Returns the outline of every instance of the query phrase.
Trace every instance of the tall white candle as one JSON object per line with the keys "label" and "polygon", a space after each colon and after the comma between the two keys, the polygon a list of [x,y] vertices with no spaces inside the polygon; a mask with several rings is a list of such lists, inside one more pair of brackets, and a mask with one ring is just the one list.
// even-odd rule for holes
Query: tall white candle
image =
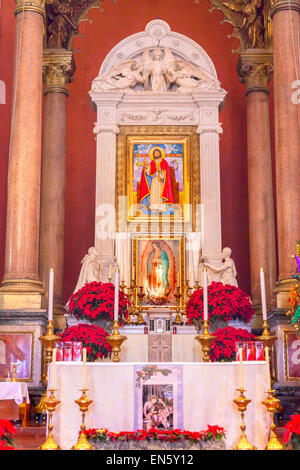
{"label": "tall white candle", "polygon": [[267,320],[267,310],[266,297],[265,284],[265,280],[263,268],[261,268],[260,271],[260,278],[261,290],[261,294],[262,308],[263,320]]}
{"label": "tall white candle", "polygon": [[204,321],[206,320],[207,322],[208,318],[208,299],[207,280],[207,271],[204,267],[203,276],[203,298],[204,316]]}
{"label": "tall white candle", "polygon": [[110,263],[109,268],[109,279],[112,279],[112,266]]}
{"label": "tall white candle", "polygon": [[115,274],[115,286],[114,305],[114,319],[115,321],[118,320],[118,316],[119,300],[119,271],[117,267]]}
{"label": "tall white candle", "polygon": [[265,347],[265,356],[267,372],[267,385],[269,390],[271,390],[271,379],[270,368],[269,351],[268,347]]}
{"label": "tall white candle", "polygon": [[54,278],[54,273],[53,268],[50,269],[49,278],[49,284],[48,303],[48,321],[52,321],[53,319],[53,296]]}
{"label": "tall white candle", "polygon": [[56,355],[56,349],[55,347],[52,351],[52,356],[51,373],[51,388],[54,389],[55,389],[55,373]]}
{"label": "tall white candle", "polygon": [[240,387],[242,390],[243,386],[243,349],[241,348],[238,349],[239,353],[239,377]]}
{"label": "tall white candle", "polygon": [[85,348],[84,347],[82,351],[83,359],[82,377],[82,388],[85,389],[86,387],[86,367],[87,349]]}
{"label": "tall white candle", "polygon": [[180,287],[179,281],[180,283],[179,278],[179,272],[177,272],[176,275],[176,281],[177,287]]}

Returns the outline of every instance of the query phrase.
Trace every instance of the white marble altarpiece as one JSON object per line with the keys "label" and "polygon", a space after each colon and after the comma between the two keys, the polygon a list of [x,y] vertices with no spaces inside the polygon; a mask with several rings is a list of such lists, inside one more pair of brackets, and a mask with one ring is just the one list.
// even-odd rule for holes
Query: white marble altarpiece
{"label": "white marble altarpiece", "polygon": [[[137,276],[139,267],[135,247],[139,238],[149,238],[152,248],[147,247],[152,259],[158,249],[166,255],[168,264],[163,266],[169,294],[179,283],[183,285],[188,278],[192,286],[200,276],[199,261],[203,257],[210,267],[216,268],[216,276],[222,264],[219,144],[222,127],[219,121],[219,114],[227,94],[221,87],[213,62],[202,47],[186,36],[172,31],[167,23],[161,20],[154,20],[147,24],[145,31],[130,36],[118,43],[107,55],[100,68],[98,76],[93,80],[89,94],[92,105],[97,114],[94,130],[97,144],[96,169],[95,247],[99,264],[98,277],[105,282],[108,278],[109,268],[116,256],[121,269],[121,279],[128,285],[133,276]],[[172,261],[168,254],[167,237],[183,238],[183,247],[180,257],[176,255]],[[158,288],[153,281],[149,281],[148,290]],[[160,239],[162,243],[157,245],[155,241]]]}

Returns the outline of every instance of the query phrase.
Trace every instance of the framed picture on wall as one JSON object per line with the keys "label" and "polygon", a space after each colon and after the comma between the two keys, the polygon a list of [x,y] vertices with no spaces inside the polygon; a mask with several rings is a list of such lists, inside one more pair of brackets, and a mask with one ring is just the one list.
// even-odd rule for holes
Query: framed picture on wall
{"label": "framed picture on wall", "polygon": [[290,329],[283,330],[284,340],[284,375],[286,381],[300,381],[300,337],[296,335],[294,331]]}
{"label": "framed picture on wall", "polygon": [[32,381],[33,361],[33,337],[34,333],[30,332],[9,332],[0,330],[0,380],[6,380],[9,376],[12,377],[12,364],[17,364],[16,369],[16,379],[23,381]]}
{"label": "framed picture on wall", "polygon": [[190,186],[188,141],[189,137],[176,138],[160,137],[144,138],[129,136],[127,143],[127,159],[128,181],[127,185],[128,207],[128,220],[141,219],[148,220],[168,217],[180,220],[188,220],[190,217],[188,204],[190,204]]}
{"label": "framed picture on wall", "polygon": [[[139,237],[134,240],[134,251],[133,266],[137,286],[142,287],[145,295],[143,301],[143,307],[146,308],[176,307],[175,288],[182,283],[184,268],[184,237],[181,236],[177,237]],[[135,298],[136,306],[138,303],[138,297]]]}

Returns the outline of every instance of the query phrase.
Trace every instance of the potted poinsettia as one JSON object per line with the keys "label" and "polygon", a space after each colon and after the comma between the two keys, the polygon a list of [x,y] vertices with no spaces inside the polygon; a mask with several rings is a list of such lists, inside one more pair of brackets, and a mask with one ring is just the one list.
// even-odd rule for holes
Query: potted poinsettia
{"label": "potted poinsettia", "polygon": [[[114,296],[115,286],[111,283],[93,282],[84,285],[81,289],[71,295],[67,303],[67,311],[78,320],[84,320],[102,327],[107,330],[111,330],[112,328],[114,316]],[[119,323],[122,324],[128,315],[128,308],[130,305],[127,295],[120,290],[119,293]]]}
{"label": "potted poinsettia", "polygon": [[255,335],[249,333],[246,329],[236,328],[229,326],[225,328],[219,328],[214,332],[215,340],[211,345],[209,356],[212,362],[230,362],[236,360],[236,342],[255,341]]}
{"label": "potted poinsettia", "polygon": [[10,421],[6,420],[0,419],[0,450],[14,450],[14,446],[12,438],[13,434],[16,434],[17,432],[16,428],[14,427]]}
{"label": "potted poinsettia", "polygon": [[62,341],[70,341],[81,342],[83,347],[87,348],[87,360],[91,362],[95,361],[99,358],[101,359],[110,357],[112,349],[106,338],[108,334],[105,330],[100,327],[96,325],[80,323],[79,324],[65,329],[60,335]]}
{"label": "potted poinsettia", "polygon": [[291,419],[284,427],[286,430],[284,437],[284,442],[287,448],[289,448],[295,450],[300,450],[300,414],[296,414],[291,416]]}
{"label": "potted poinsettia", "polygon": [[[244,323],[248,323],[254,314],[254,310],[249,296],[239,288],[228,284],[224,284],[220,282],[212,282],[208,287],[208,316],[211,326],[215,326],[220,325],[225,326],[225,323],[231,320],[238,320]],[[195,325],[199,331],[203,318],[203,288],[200,288],[191,295],[186,307],[186,315],[189,323]]]}

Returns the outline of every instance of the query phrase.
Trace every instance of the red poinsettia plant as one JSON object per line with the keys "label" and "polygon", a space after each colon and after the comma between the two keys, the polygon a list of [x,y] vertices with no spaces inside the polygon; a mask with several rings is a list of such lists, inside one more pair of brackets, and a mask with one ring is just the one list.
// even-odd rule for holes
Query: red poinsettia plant
{"label": "red poinsettia plant", "polygon": [[[76,292],[72,294],[68,300],[67,305],[68,312],[77,319],[84,319],[91,322],[97,319],[102,319],[112,323],[114,316],[114,295],[115,287],[113,283],[92,282],[86,284]],[[128,307],[130,306],[130,302],[126,294],[119,290],[119,306],[118,310],[119,314],[119,321],[122,325],[122,320],[127,318],[128,314]]]}
{"label": "red poinsettia plant", "polygon": [[295,450],[299,450],[300,448],[300,414],[296,414],[291,416],[291,419],[284,427],[286,430],[284,437],[284,442],[286,446],[287,447]]}
{"label": "red poinsettia plant", "polygon": [[10,421],[6,420],[0,419],[0,450],[14,450],[14,445],[12,439],[13,434],[16,434],[17,432],[16,428],[14,427]]}
{"label": "red poinsettia plant", "polygon": [[172,442],[188,440],[196,443],[197,441],[220,440],[225,437],[225,433],[224,428],[217,426],[210,426],[209,424],[206,430],[193,432],[179,429],[169,430],[164,430],[153,428],[148,431],[144,430],[115,432],[111,432],[104,428],[99,429],[95,428],[85,430],[85,434],[90,440],[95,441],[107,442],[112,441],[114,442],[119,441],[136,441],[155,440]]}
{"label": "red poinsettia plant", "polygon": [[236,342],[251,341],[255,340],[255,335],[249,332],[245,329],[230,327],[217,329],[213,334],[217,339],[212,343],[209,355],[212,362],[230,362],[236,360]]}
{"label": "red poinsettia plant", "polygon": [[111,347],[106,338],[108,334],[104,329],[95,325],[80,323],[78,325],[67,328],[60,335],[62,341],[77,341],[82,343],[82,346],[87,348],[87,360],[91,362],[95,361],[98,358],[106,358],[111,356]]}
{"label": "red poinsettia plant", "polygon": [[[208,287],[208,319],[215,318],[221,319],[226,322],[230,320],[238,319],[248,324],[254,313],[254,310],[251,303],[250,298],[246,293],[239,288],[228,284],[224,284],[220,282],[212,282]],[[203,288],[200,288],[192,294],[187,304],[186,311],[186,315],[189,323],[199,325],[203,320]]]}

